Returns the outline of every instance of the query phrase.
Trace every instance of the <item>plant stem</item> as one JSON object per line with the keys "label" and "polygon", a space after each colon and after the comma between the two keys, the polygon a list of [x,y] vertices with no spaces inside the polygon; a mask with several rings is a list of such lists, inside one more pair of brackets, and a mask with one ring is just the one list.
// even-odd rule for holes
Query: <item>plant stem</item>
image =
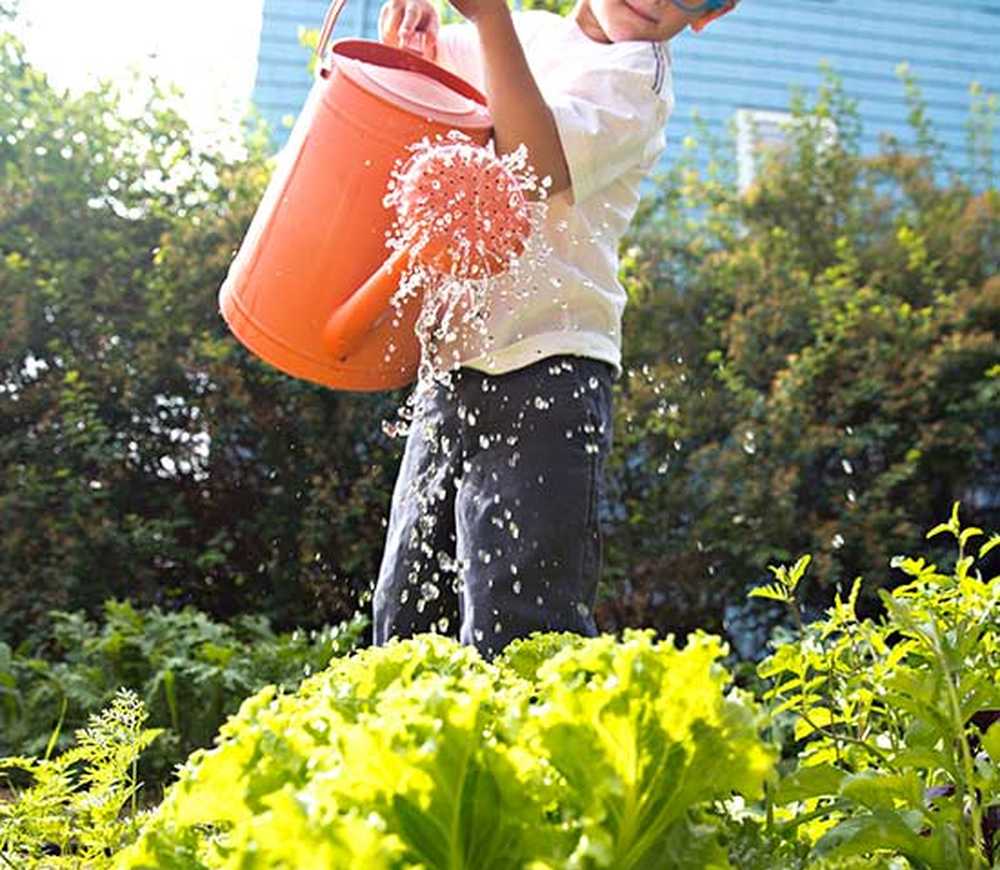
{"label": "plant stem", "polygon": [[[958,800],[960,813],[963,812],[967,797],[971,797],[971,814],[973,843],[971,850],[973,857],[972,870],[978,870],[982,865],[982,845],[983,841],[981,808],[971,785],[974,779],[974,766],[966,735],[966,730],[953,680],[953,676],[936,631],[929,638],[932,650],[945,679],[953,730],[957,736],[960,746],[962,776],[956,784],[956,796]],[[968,847],[966,826],[960,824],[959,831],[963,847]]]}

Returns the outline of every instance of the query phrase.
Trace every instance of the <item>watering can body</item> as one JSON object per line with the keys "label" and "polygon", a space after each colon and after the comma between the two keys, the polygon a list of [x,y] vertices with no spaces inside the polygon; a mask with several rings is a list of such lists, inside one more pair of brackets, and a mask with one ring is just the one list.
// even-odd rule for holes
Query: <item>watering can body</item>
{"label": "watering can body", "polygon": [[492,130],[483,95],[462,80],[414,54],[369,40],[342,39],[325,48],[331,26],[329,13],[321,41],[321,69],[219,294],[220,310],[233,333],[251,352],[288,374],[342,390],[375,391],[402,387],[415,378],[420,351],[414,328],[420,299],[414,299],[367,324],[356,324],[364,338],[348,358],[335,352],[323,335],[328,320],[388,259],[387,239],[395,215],[382,203],[392,173],[416,142],[457,131],[484,145]]}

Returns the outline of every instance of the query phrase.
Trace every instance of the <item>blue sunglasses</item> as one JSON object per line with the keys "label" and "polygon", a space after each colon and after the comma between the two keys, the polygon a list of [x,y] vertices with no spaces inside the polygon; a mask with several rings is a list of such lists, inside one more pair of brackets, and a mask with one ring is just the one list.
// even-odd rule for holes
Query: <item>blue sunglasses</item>
{"label": "blue sunglasses", "polygon": [[707,13],[717,11],[729,5],[729,0],[673,0],[674,4],[685,12],[694,13]]}

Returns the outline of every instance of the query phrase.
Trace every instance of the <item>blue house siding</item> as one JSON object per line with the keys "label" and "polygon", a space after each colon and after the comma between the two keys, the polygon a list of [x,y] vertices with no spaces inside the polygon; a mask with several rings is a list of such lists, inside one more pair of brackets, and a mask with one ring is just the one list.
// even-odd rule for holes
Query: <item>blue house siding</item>
{"label": "blue house siding", "polygon": [[988,92],[1000,92],[1000,0],[975,3],[941,2],[937,0],[775,0],[745,0],[735,12],[698,35],[685,34],[673,44],[677,108],[668,128],[668,151],[676,149],[686,136],[697,132],[691,116],[695,110],[713,132],[720,135],[739,109],[787,111],[792,86],[813,93],[824,78],[819,64],[826,61],[843,80],[845,92],[857,101],[863,127],[862,148],[874,151],[881,133],[890,133],[905,143],[912,140],[904,89],[895,68],[907,61],[922,91],[936,134],[959,165],[965,157],[970,84],[978,81]]}
{"label": "blue house siding", "polygon": [[[677,106],[668,128],[668,161],[685,137],[698,132],[691,116],[695,110],[712,131],[721,135],[740,109],[786,111],[793,86],[812,93],[824,79],[819,65],[825,60],[843,80],[847,94],[857,100],[863,124],[862,148],[874,151],[881,133],[892,133],[905,143],[912,139],[903,87],[895,68],[907,61],[921,88],[935,131],[959,166],[965,159],[970,84],[978,81],[988,92],[1000,92],[1000,0],[958,3],[934,0],[744,0],[736,11],[699,34],[685,33],[672,46]],[[274,128],[277,143],[288,134],[280,121],[299,112],[311,80],[304,66],[308,56],[297,40],[299,27],[319,27],[328,6],[327,0],[265,0],[255,103]],[[349,0],[334,35],[360,35],[374,39],[380,0]]]}
{"label": "blue house siding", "polygon": [[[253,94],[253,103],[271,126],[276,144],[280,144],[287,138],[288,126],[285,121],[298,113],[305,101],[312,80],[307,68],[309,54],[299,41],[299,28],[319,29],[330,4],[327,0],[265,0],[264,5],[257,73]],[[377,34],[377,19],[382,0],[348,0],[334,30],[334,37],[355,36],[375,38]]]}

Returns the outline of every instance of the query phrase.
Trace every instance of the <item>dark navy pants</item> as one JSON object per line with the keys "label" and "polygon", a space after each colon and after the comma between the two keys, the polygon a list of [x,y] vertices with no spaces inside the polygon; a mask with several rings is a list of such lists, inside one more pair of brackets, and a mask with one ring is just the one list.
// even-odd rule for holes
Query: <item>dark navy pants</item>
{"label": "dark navy pants", "polygon": [[510,373],[495,376],[464,368],[452,373],[452,384],[417,389],[411,425],[394,493],[383,559],[374,598],[374,642],[430,631],[455,633],[490,659],[510,641],[537,631],[568,631],[590,636],[597,634],[592,612],[601,565],[601,538],[597,507],[602,494],[604,463],[611,445],[611,367],[598,360],[559,355]]}

